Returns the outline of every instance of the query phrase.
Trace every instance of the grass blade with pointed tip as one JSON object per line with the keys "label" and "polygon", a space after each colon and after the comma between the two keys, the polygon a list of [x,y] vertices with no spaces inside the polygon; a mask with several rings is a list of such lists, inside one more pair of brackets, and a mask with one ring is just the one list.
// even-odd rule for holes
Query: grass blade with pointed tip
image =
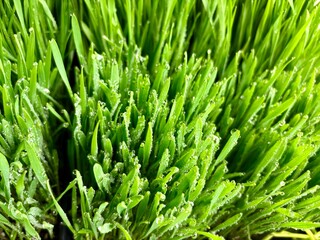
{"label": "grass blade with pointed tip", "polygon": [[39,181],[39,182],[42,186],[42,187],[46,189],[46,183],[48,180],[48,176],[47,178],[46,172],[40,159],[36,152],[36,148],[30,143],[26,141],[25,144],[26,151],[27,151],[31,167],[35,174],[35,175]]}
{"label": "grass blade with pointed tip", "polygon": [[238,130],[236,130],[232,132],[230,137],[229,139],[222,150],[217,159],[215,162],[215,165],[217,165],[222,161],[223,161],[236,145],[238,140],[240,137],[240,131]]}
{"label": "grass blade with pointed tip", "polygon": [[53,38],[50,42],[51,50],[58,70],[65,85],[67,89],[67,91],[71,100],[73,101],[73,94],[72,89],[70,85],[64,65],[62,57],[58,46],[55,40]]}
{"label": "grass blade with pointed tip", "polygon": [[73,37],[76,49],[79,59],[81,65],[85,67],[86,67],[86,63],[85,61],[86,57],[83,44],[80,27],[76,16],[74,13],[72,16],[72,29]]}
{"label": "grass blade with pointed tip", "polygon": [[69,220],[66,214],[59,204],[56,200],[53,194],[50,186],[49,181],[46,181],[46,188],[47,188],[50,195],[57,210],[60,216],[63,221],[67,226],[73,234],[75,236],[76,236],[76,232]]}

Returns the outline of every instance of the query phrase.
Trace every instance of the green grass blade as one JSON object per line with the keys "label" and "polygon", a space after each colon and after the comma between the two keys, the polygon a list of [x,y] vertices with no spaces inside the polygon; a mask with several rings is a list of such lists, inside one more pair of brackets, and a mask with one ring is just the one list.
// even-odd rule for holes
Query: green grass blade
{"label": "green grass blade", "polygon": [[2,181],[3,179],[5,190],[4,188],[6,199],[8,202],[9,200],[11,195],[10,184],[10,171],[9,164],[5,156],[1,153],[0,154],[0,170],[2,177]]}
{"label": "green grass blade", "polygon": [[73,100],[73,94],[72,89],[70,85],[64,65],[62,57],[58,46],[55,40],[53,38],[51,41],[50,39],[50,44],[52,53],[56,64],[59,72],[64,83],[67,89],[67,91],[71,100]]}
{"label": "green grass blade", "polygon": [[83,44],[80,27],[76,16],[73,13],[72,18],[72,29],[73,37],[80,63],[82,66],[86,66],[86,60],[85,62],[86,57]]}
{"label": "green grass blade", "polygon": [[48,178],[46,172],[40,159],[36,152],[36,148],[37,149],[33,144],[26,141],[25,143],[25,147],[28,154],[31,167],[35,174],[35,175],[39,181],[39,182],[42,186],[42,187],[46,189],[46,183],[48,180]]}
{"label": "green grass blade", "polygon": [[57,210],[61,218],[66,225],[73,234],[75,236],[76,236],[76,232],[68,218],[66,214],[59,204],[56,200],[53,194],[48,180],[46,183],[46,188],[47,188],[50,195]]}

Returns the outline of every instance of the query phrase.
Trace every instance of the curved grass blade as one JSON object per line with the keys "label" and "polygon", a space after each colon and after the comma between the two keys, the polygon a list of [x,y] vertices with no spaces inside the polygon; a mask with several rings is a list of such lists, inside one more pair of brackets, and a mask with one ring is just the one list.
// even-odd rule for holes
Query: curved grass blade
{"label": "curved grass blade", "polygon": [[55,62],[57,66],[59,72],[64,83],[66,87],[71,100],[73,100],[73,94],[72,89],[69,82],[67,75],[66,70],[64,66],[63,60],[58,46],[55,40],[53,39],[51,40],[50,41],[50,45]]}

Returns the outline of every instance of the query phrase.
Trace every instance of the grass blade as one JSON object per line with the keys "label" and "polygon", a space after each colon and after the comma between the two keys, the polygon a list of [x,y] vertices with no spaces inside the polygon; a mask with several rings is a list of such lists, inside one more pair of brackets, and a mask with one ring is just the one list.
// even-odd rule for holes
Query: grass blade
{"label": "grass blade", "polygon": [[67,89],[67,91],[71,100],[73,100],[73,94],[72,89],[70,85],[64,65],[62,57],[58,46],[55,40],[53,38],[50,42],[51,50],[56,64],[59,72],[64,83]]}
{"label": "grass blade", "polygon": [[5,156],[1,153],[0,154],[0,170],[2,177],[4,183],[6,200],[9,201],[11,195],[10,184],[10,175],[9,164]]}

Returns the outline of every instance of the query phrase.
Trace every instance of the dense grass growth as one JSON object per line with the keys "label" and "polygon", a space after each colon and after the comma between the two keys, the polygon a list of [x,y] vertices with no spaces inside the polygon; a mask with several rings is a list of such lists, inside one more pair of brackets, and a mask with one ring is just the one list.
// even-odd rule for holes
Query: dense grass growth
{"label": "dense grass growth", "polygon": [[240,239],[284,237],[316,239],[320,237],[316,229],[320,227],[320,123],[320,91],[319,78],[320,56],[320,11],[316,1],[264,0],[260,1],[242,0],[221,1],[217,0],[136,0],[81,1],[37,0],[1,0],[0,10],[0,232],[5,239],[55,239],[62,233],[61,221],[75,239]]}

